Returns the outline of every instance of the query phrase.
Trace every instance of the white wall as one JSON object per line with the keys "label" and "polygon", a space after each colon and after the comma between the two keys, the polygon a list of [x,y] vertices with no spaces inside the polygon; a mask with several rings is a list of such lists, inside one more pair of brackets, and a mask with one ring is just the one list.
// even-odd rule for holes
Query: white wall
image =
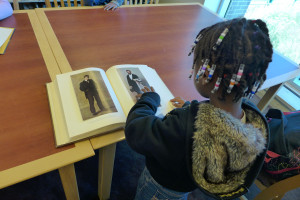
{"label": "white wall", "polygon": [[224,17],[225,14],[228,6],[230,2],[230,0],[159,0],[159,3],[199,3],[203,5],[205,7],[213,12],[218,14],[219,16]]}
{"label": "white wall", "polygon": [[204,8],[205,7],[214,12],[217,13],[221,0],[205,0],[204,4]]}

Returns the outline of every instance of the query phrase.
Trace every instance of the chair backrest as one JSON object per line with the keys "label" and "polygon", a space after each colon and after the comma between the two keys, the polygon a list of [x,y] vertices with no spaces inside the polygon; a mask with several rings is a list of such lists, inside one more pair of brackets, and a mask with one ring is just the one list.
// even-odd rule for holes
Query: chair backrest
{"label": "chair backrest", "polygon": [[13,0],[13,4],[14,10],[19,10],[19,4],[18,0]]}
{"label": "chair backrest", "polygon": [[[47,8],[51,8],[52,7],[50,1],[51,0],[45,0],[45,3]],[[59,7],[58,0],[53,0],[54,7]],[[64,0],[60,0],[60,7],[65,7],[65,2]],[[72,6],[71,1],[72,0],[67,0],[67,7],[71,7]],[[73,3],[74,3],[74,7],[77,7],[78,5],[77,0],[74,0]],[[83,0],[80,0],[81,6],[85,5],[84,4]]]}
{"label": "chair backrest", "polygon": [[139,3],[138,0],[124,0],[124,5],[134,5],[149,4],[158,4],[159,2],[159,0],[139,0]]}

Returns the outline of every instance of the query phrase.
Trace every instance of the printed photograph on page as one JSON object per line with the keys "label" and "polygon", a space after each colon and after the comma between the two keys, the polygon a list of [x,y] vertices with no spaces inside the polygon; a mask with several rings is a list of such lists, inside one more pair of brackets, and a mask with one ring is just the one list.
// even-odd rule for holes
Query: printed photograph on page
{"label": "printed photograph on page", "polygon": [[117,70],[121,78],[123,83],[126,87],[128,92],[132,98],[135,103],[139,98],[139,95],[143,93],[141,90],[146,86],[146,87],[150,87],[146,79],[138,68],[130,67],[126,68],[118,68]]}
{"label": "printed photograph on page", "polygon": [[82,119],[85,120],[100,116],[101,115],[114,112],[117,112],[117,110],[107,88],[101,75],[99,71],[88,71],[90,72],[85,72],[71,76],[72,83],[74,88],[79,108],[80,108]]}

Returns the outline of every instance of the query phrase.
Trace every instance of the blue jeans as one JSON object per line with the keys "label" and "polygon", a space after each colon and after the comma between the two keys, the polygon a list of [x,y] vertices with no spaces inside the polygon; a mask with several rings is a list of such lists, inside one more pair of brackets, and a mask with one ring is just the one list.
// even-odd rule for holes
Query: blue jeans
{"label": "blue jeans", "polygon": [[145,167],[139,179],[138,185],[135,198],[134,200],[187,200],[188,194],[190,193],[180,192],[179,192],[172,190],[166,188],[157,183],[150,174],[147,168]]}

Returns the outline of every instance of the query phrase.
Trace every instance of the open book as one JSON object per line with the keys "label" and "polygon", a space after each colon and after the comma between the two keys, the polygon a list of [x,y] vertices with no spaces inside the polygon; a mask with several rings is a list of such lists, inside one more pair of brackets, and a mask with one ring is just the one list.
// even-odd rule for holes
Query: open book
{"label": "open book", "polygon": [[119,65],[109,68],[106,72],[99,68],[87,68],[63,74],[57,75],[55,81],[47,84],[48,95],[55,134],[56,146],[60,146],[90,137],[120,129],[124,127],[126,121],[126,117],[132,107],[138,99],[142,88],[153,86],[155,90],[161,97],[161,105],[158,109],[156,115],[162,117],[173,108],[169,101],[173,96],[154,69],[144,65]]}

